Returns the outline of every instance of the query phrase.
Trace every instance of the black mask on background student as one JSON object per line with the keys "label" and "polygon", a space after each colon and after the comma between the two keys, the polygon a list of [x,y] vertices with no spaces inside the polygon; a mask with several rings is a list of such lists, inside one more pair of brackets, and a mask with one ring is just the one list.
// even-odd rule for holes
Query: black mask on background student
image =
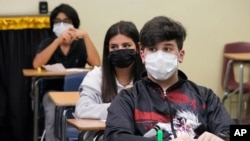
{"label": "black mask on background student", "polygon": [[109,55],[109,59],[114,66],[121,68],[125,68],[132,64],[134,61],[136,57],[136,53],[134,49],[119,49],[121,50],[111,51]]}

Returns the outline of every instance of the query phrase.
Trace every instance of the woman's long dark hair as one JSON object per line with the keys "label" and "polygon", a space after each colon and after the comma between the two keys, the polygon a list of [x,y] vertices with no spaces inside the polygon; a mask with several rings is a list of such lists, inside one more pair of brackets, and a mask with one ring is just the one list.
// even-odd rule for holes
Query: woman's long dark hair
{"label": "woman's long dark hair", "polygon": [[139,42],[139,33],[134,23],[127,21],[121,21],[114,24],[110,27],[106,33],[104,43],[103,50],[102,71],[102,84],[101,88],[102,94],[102,99],[104,103],[108,103],[112,101],[117,94],[117,87],[115,75],[115,69],[114,65],[110,62],[108,57],[109,55],[109,43],[110,39],[119,34],[121,34],[131,38],[136,45],[136,50],[137,56],[131,72],[131,77],[132,75],[134,79],[133,82],[134,82],[140,79],[140,74],[141,76],[142,71],[144,71],[144,66],[141,59],[140,55]]}

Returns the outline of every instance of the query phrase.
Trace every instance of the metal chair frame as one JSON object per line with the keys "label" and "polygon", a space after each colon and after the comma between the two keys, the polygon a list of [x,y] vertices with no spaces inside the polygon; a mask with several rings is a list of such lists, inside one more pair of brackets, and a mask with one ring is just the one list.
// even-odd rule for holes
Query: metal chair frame
{"label": "metal chair frame", "polygon": [[[234,64],[238,62],[224,57],[223,67],[222,74],[222,86],[224,91],[224,95],[222,99],[223,104],[224,104],[226,99],[228,99],[231,95],[238,94],[240,90],[240,83],[235,80]],[[235,42],[233,43],[229,43],[224,46],[224,53],[243,53],[250,52],[250,42]],[[250,91],[250,80],[249,80],[243,83],[243,92],[244,94],[248,94]],[[243,100],[241,99],[238,101],[240,106],[241,105],[242,105]],[[243,66],[239,66],[241,67]],[[242,69],[244,68],[240,68]],[[243,77],[242,75],[241,77]]]}

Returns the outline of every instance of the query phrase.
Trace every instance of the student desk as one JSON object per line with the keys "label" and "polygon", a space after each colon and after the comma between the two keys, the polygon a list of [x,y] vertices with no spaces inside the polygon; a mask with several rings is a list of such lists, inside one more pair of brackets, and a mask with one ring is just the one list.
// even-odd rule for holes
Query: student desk
{"label": "student desk", "polygon": [[[92,131],[105,130],[106,125],[105,121],[101,120],[93,119],[67,119],[67,123],[78,129],[78,130],[82,132],[83,131]],[[77,140],[81,140],[80,137],[81,139],[81,135],[79,135],[79,139]]]}
{"label": "student desk", "polygon": [[[65,132],[66,126],[66,122],[74,127],[80,131],[99,130],[104,130],[105,128],[105,122],[101,120],[91,119],[66,119],[65,112],[63,115],[63,125],[62,129],[64,129],[60,132],[62,132],[62,140],[65,141],[66,139],[66,130]],[[57,105],[55,106],[75,106],[79,98],[80,98],[79,93],[78,91],[64,92],[54,92],[52,91],[48,93],[54,103]],[[65,125],[64,123],[65,120]]]}
{"label": "student desk", "polygon": [[105,121],[101,120],[93,119],[67,119],[67,123],[68,123],[76,128],[81,131],[86,131],[90,130],[94,131],[99,130],[104,130],[106,126]]}
{"label": "student desk", "polygon": [[55,92],[51,91],[50,93],[49,91],[49,95],[52,100],[55,104],[57,106],[75,106],[76,104],[76,103],[80,97],[79,95],[79,91],[62,92]]}
{"label": "student desk", "polygon": [[38,133],[38,114],[39,96],[39,85],[38,87],[39,82],[43,79],[52,79],[60,77],[64,77],[66,75],[74,73],[81,73],[78,71],[74,71],[56,72],[50,72],[45,70],[41,70],[41,72],[40,72],[35,69],[23,69],[23,75],[26,77],[32,77],[31,95],[32,98],[34,98],[33,104],[34,112],[34,136],[33,140],[36,141],[37,141]]}
{"label": "student desk", "polygon": [[[48,93],[50,97],[57,107],[61,106],[63,107],[67,106],[71,106],[73,107],[75,106],[77,102],[80,97],[79,95],[79,91],[61,92],[52,91]],[[66,123],[67,125],[66,118],[67,120],[66,114],[67,110],[64,109],[62,117],[62,128],[60,132],[61,132],[62,137],[62,141],[66,141]]]}
{"label": "student desk", "polygon": [[234,62],[239,62],[239,70],[240,68],[239,73],[239,96],[238,113],[238,120],[242,121],[241,120],[242,116],[243,104],[243,84],[244,80],[243,76],[244,72],[243,69],[244,71],[244,64],[246,63],[250,63],[250,53],[225,53],[224,56],[230,59],[236,61]]}

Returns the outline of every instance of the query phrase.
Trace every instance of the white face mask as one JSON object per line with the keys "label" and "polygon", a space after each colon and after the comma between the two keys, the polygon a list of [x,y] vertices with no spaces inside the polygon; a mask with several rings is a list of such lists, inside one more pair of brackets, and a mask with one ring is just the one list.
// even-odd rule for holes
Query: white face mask
{"label": "white face mask", "polygon": [[178,65],[177,60],[177,56],[169,53],[164,52],[160,50],[154,53],[149,54],[145,56],[145,67],[148,73],[157,80],[165,80],[172,76],[177,69]]}
{"label": "white face mask", "polygon": [[57,23],[53,25],[53,31],[57,37],[61,35],[64,31],[71,27],[73,27],[73,25],[71,24],[60,22],[61,23]]}

